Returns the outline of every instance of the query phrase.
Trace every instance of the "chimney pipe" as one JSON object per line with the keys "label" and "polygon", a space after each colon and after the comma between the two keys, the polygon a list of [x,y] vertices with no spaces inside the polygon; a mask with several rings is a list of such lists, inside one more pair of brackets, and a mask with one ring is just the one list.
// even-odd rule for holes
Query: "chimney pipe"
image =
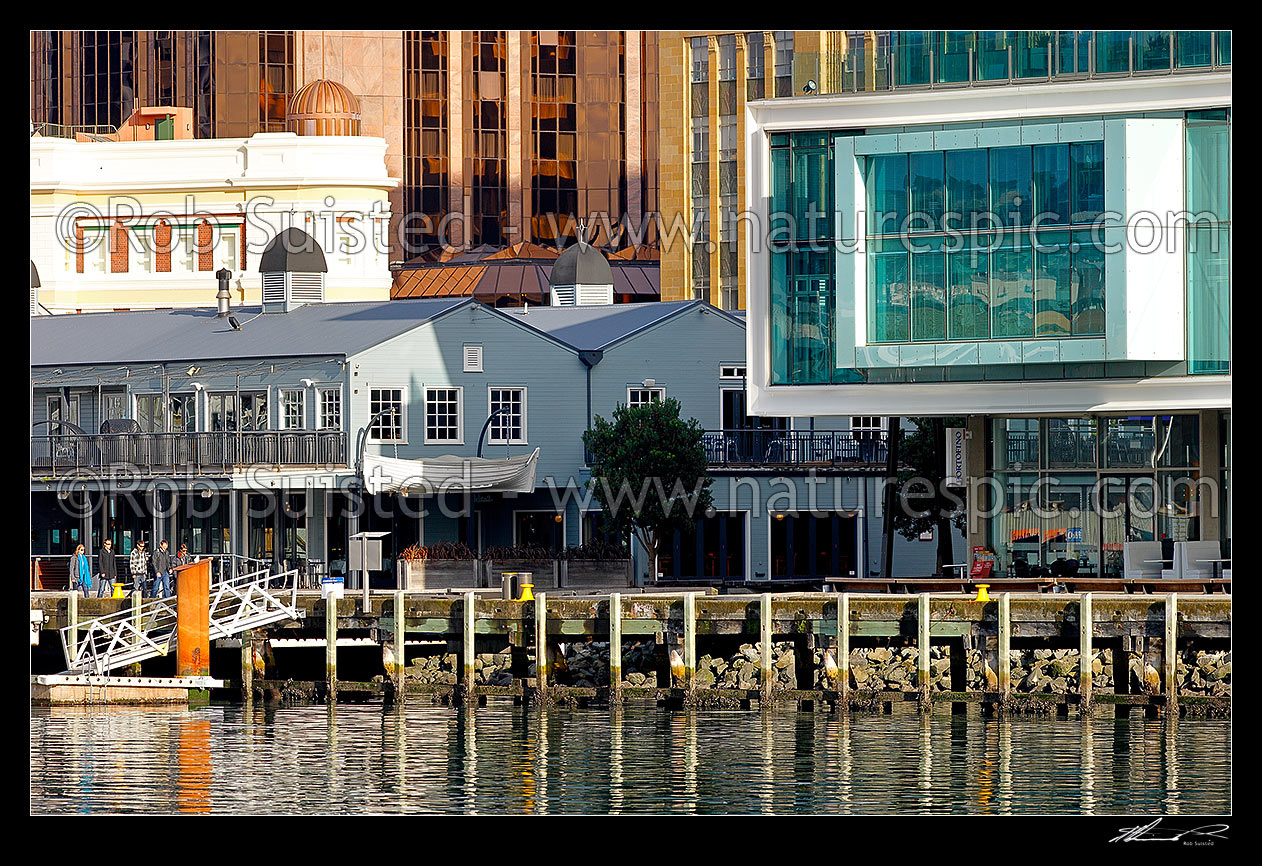
{"label": "chimney pipe", "polygon": [[230,307],[231,295],[229,287],[229,282],[232,277],[232,272],[225,268],[215,272],[219,285],[217,296],[217,303],[218,309],[217,316],[221,318],[229,316],[230,312]]}

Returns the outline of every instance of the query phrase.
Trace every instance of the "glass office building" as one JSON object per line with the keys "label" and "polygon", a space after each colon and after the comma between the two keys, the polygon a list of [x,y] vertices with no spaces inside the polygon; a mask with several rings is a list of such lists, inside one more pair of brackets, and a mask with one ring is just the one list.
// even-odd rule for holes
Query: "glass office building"
{"label": "glass office building", "polygon": [[992,550],[1007,567],[1071,560],[1102,576],[1118,574],[1125,541],[1229,539],[1231,344],[1231,33],[1215,31],[934,32],[893,32],[877,66],[887,73],[852,96],[842,75],[809,97],[752,102],[746,127],[752,149],[745,201],[763,232],[748,245],[751,408],[756,415],[791,416],[809,407],[816,413],[957,416],[969,431],[969,477],[987,484],[971,497],[970,546]]}

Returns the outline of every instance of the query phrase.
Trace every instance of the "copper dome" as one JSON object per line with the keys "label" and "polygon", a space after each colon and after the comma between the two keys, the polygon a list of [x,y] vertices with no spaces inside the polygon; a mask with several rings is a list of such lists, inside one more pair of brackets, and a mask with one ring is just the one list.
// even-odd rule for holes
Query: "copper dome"
{"label": "copper dome", "polygon": [[342,84],[328,79],[318,79],[305,85],[296,92],[289,104],[287,115],[287,125],[289,130],[300,135],[325,135],[354,136],[360,133],[361,110],[356,96]]}

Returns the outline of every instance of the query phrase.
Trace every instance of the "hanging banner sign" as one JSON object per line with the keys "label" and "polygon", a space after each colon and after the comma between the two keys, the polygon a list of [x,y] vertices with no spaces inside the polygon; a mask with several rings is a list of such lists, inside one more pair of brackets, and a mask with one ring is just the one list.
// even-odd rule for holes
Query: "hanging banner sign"
{"label": "hanging banner sign", "polygon": [[946,451],[945,484],[952,487],[967,487],[966,458],[966,433],[965,428],[946,428]]}

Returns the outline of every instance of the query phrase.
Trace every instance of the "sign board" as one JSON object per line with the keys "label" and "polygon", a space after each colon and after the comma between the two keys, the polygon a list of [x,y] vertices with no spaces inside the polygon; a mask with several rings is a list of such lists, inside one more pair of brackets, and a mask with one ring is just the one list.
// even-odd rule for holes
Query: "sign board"
{"label": "sign board", "polygon": [[953,487],[967,487],[966,454],[966,428],[951,427],[945,429],[946,446],[945,485]]}
{"label": "sign board", "polygon": [[[354,539],[348,544],[349,562],[349,569],[353,571],[382,571],[382,544],[380,538],[369,538],[367,539]],[[363,563],[363,558],[366,551],[367,569]]]}
{"label": "sign board", "polygon": [[1084,532],[1083,527],[1068,527],[1066,537],[1066,542],[1070,544],[1084,544]]}

